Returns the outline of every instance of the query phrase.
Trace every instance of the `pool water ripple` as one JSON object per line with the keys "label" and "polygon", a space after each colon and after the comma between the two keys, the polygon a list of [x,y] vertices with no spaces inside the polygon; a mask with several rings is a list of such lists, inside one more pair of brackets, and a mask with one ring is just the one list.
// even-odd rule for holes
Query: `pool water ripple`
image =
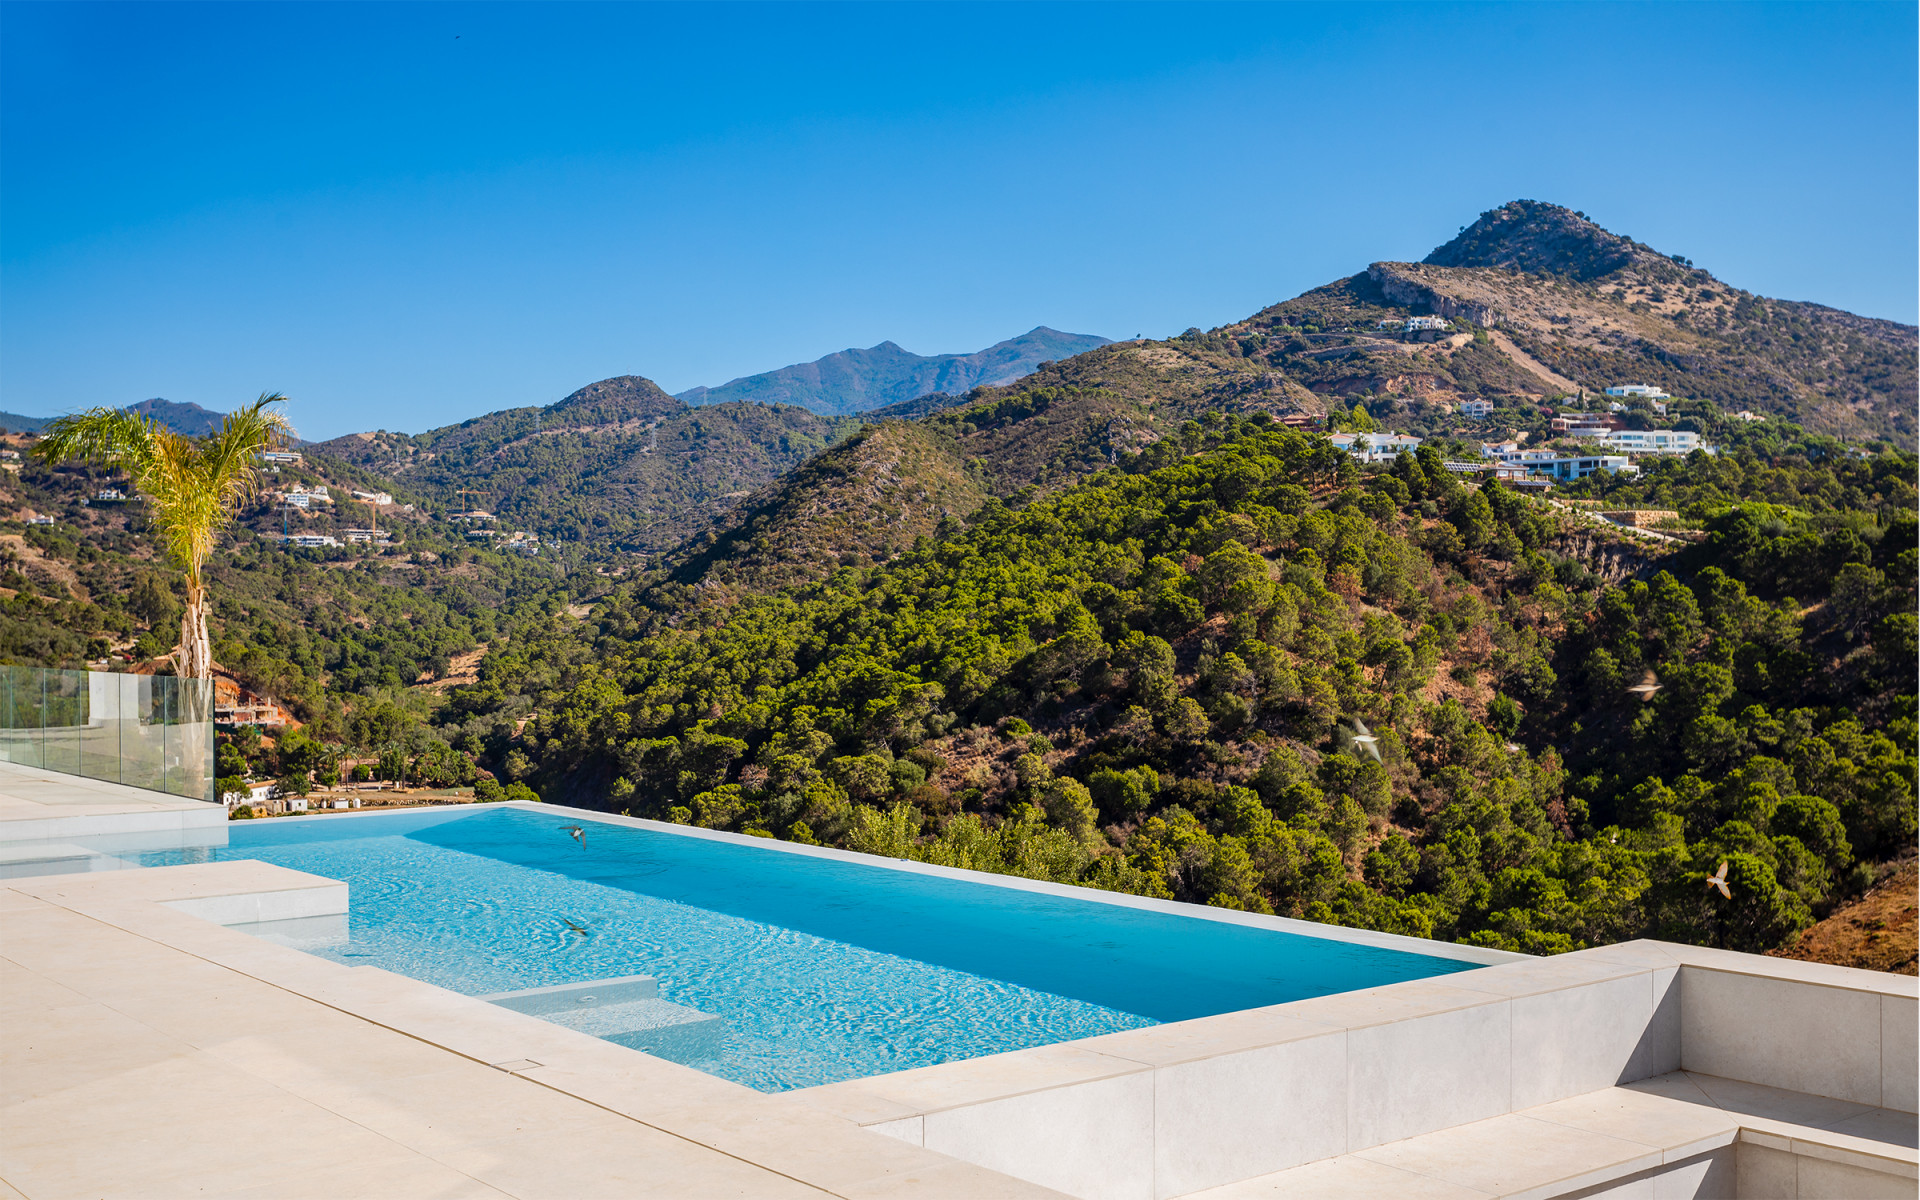
{"label": "pool water ripple", "polygon": [[[349,883],[349,943],[312,952],[387,969],[471,996],[641,973],[657,978],[662,999],[724,1018],[727,1034],[719,1057],[694,1066],[764,1091],[781,1091],[1463,969],[1459,961],[1030,892],[643,828],[596,824],[583,847],[564,834],[568,819],[535,810],[480,808],[410,814],[267,821],[236,825],[219,859],[256,858]],[[183,860],[178,851],[143,855],[149,866]]]}

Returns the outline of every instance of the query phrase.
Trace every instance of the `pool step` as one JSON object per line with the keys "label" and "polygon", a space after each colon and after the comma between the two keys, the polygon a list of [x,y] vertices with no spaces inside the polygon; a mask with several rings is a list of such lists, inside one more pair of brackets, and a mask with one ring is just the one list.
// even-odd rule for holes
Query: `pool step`
{"label": "pool step", "polygon": [[658,997],[657,980],[650,975],[633,975],[484,995],[479,998],[501,1006],[532,1015],[545,1016],[577,1009]]}
{"label": "pool step", "polygon": [[652,977],[640,975],[502,993],[479,998],[675,1062],[688,1063],[719,1057],[725,1038],[725,1023],[721,1018],[658,998],[657,981]]}
{"label": "pool step", "polygon": [[663,1058],[685,1064],[719,1057],[727,1032],[722,1018],[657,998],[582,1008],[573,1011],[545,1016],[546,1020]]}

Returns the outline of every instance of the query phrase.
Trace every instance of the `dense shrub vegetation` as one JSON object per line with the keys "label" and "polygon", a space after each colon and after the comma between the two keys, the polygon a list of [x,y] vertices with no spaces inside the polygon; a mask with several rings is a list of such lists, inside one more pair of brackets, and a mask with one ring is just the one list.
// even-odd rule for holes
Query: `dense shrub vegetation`
{"label": "dense shrub vegetation", "polygon": [[[1017,510],[992,502],[944,540],[924,539],[893,561],[729,605],[688,603],[684,590],[621,587],[581,627],[555,620],[490,655],[447,712],[449,740],[502,748],[500,771],[556,798],[722,828],[1148,894],[1538,952],[1646,934],[1750,948],[1773,946],[1914,838],[1914,459],[1902,454],[1816,467],[1732,465],[1695,489],[1712,508],[1710,541],[1612,582],[1578,554],[1587,537],[1557,511],[1495,485],[1464,487],[1430,451],[1366,478],[1325,443],[1251,420],[1215,418],[1072,489]],[[1701,881],[1724,858],[1735,898],[1719,901]],[[1625,691],[1651,668],[1664,686],[1647,701]],[[1781,504],[1785,494],[1825,497],[1818,510]],[[1355,722],[1378,734],[1377,761]]]}

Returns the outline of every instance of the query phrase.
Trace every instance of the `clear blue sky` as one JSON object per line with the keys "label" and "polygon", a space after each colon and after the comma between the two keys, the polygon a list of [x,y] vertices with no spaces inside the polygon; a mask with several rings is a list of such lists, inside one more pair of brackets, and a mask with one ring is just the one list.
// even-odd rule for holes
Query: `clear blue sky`
{"label": "clear blue sky", "polygon": [[972,350],[1040,324],[1119,337],[1221,324],[1382,259],[1418,259],[1484,210],[1516,197],[1558,201],[1748,289],[1913,322],[1916,308],[1915,5],[1528,5],[670,5],[10,4],[0,7],[0,409],[39,414],[159,396],[225,410],[265,389],[286,391],[307,437],[378,427],[416,431],[502,407],[551,402],[590,380],[636,372],[678,391],[889,338],[920,353]]}

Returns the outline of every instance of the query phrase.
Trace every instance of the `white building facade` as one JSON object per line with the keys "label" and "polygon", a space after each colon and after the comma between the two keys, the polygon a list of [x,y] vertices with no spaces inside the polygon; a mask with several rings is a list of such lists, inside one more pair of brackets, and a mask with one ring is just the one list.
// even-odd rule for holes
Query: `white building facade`
{"label": "white building facade", "polygon": [[1402,452],[1411,453],[1420,446],[1422,439],[1395,433],[1343,433],[1330,436],[1329,440],[1337,447],[1363,462],[1390,462]]}
{"label": "white building facade", "polygon": [[1614,473],[1637,473],[1626,456],[1597,455],[1558,457],[1528,463],[1532,474],[1546,476],[1558,482],[1572,482],[1602,471]]}
{"label": "white building facade", "polygon": [[1703,444],[1698,432],[1674,430],[1616,430],[1607,435],[1605,440],[1609,448],[1632,454],[1665,454],[1682,455],[1703,449],[1711,452],[1711,448]]}

